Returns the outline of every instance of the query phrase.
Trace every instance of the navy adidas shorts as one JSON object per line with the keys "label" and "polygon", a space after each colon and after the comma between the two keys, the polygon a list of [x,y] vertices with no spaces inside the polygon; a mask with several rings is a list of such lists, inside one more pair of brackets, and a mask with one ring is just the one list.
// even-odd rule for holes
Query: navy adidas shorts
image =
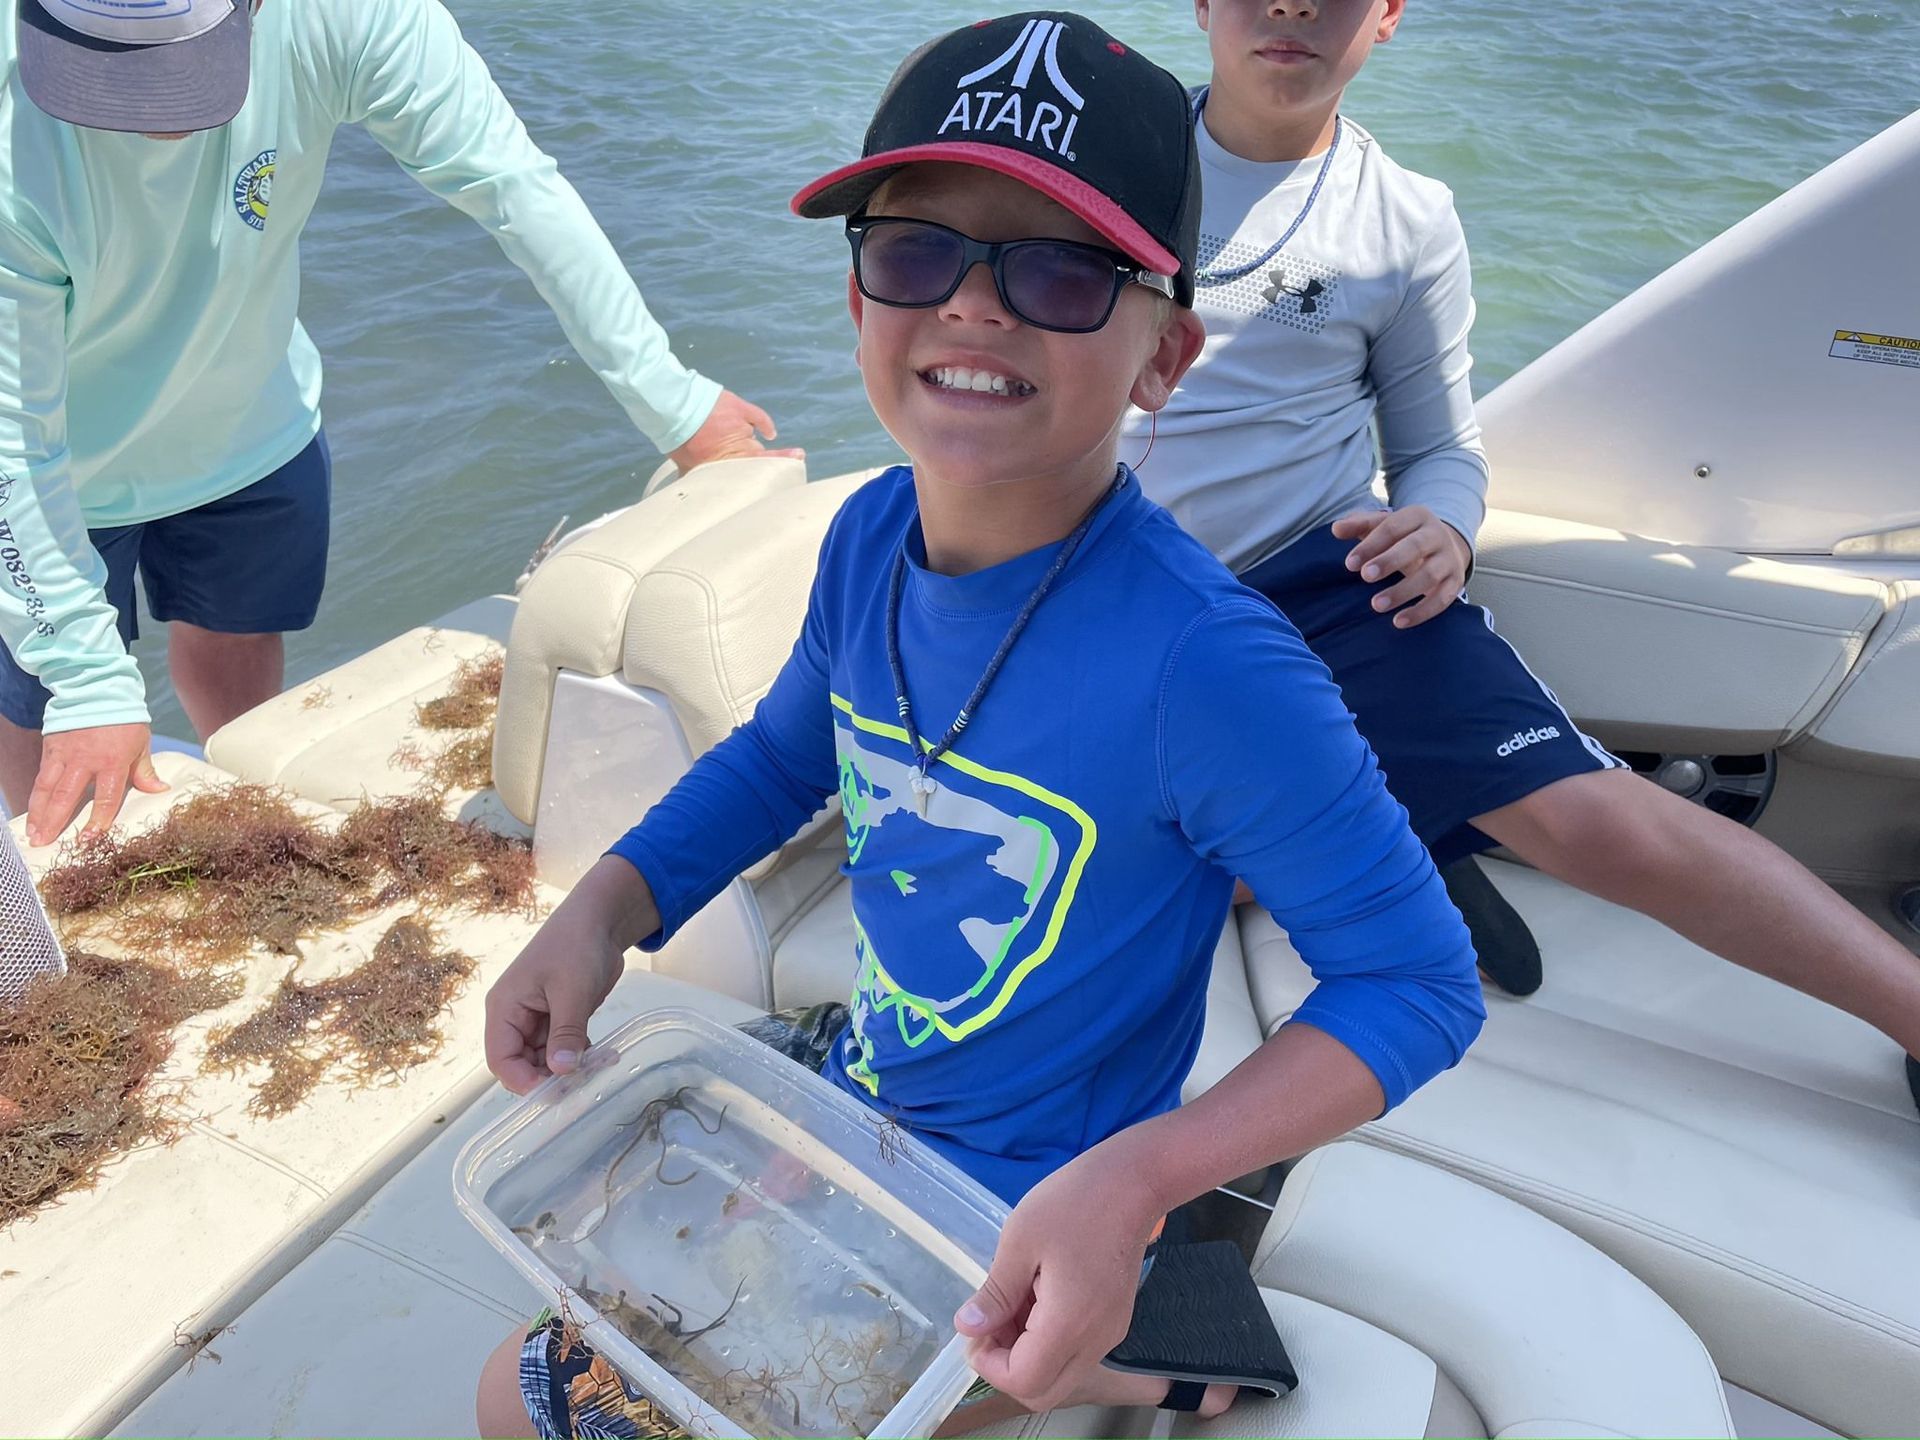
{"label": "navy adidas shorts", "polygon": [[1370,584],[1344,566],[1353,544],[1319,528],[1240,576],[1243,583],[1267,596],[1289,618],[1328,668],[1379,762],[1390,790],[1409,812],[1412,828],[1441,866],[1495,844],[1470,820],[1514,802],[1559,779],[1625,765],[1580,731],[1546,685],[1534,677],[1516,651],[1495,632],[1489,612],[1462,598],[1416,628],[1400,629],[1370,607],[1373,595],[1398,577]]}
{"label": "navy adidas shorts", "polygon": [[[211,631],[233,634],[269,634],[304,629],[314,622],[324,585],[330,526],[331,457],[322,431],[292,460],[266,477],[233,494],[174,515],[130,525],[89,530],[89,539],[107,567],[106,595],[118,612],[118,631],[129,647],[138,635],[134,587],[136,571],[155,621],[181,621]],[[40,729],[50,693],[0,646],[0,715],[22,728]]]}

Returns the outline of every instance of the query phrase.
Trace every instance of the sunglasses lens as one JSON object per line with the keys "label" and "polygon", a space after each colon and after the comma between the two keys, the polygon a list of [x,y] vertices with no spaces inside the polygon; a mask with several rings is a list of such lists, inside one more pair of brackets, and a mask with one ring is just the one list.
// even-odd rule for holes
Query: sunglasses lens
{"label": "sunglasses lens", "polygon": [[953,289],[962,262],[964,243],[958,235],[943,229],[909,222],[871,224],[861,239],[859,276],[862,288],[870,297],[883,303],[905,306],[917,306],[935,303]]}
{"label": "sunglasses lens", "polygon": [[1069,244],[1025,243],[1010,248],[1004,253],[1003,274],[1007,300],[1014,311],[1031,325],[1066,331],[1085,331],[1100,328],[1111,311],[1117,291],[1118,276],[1112,263],[1096,251]]}

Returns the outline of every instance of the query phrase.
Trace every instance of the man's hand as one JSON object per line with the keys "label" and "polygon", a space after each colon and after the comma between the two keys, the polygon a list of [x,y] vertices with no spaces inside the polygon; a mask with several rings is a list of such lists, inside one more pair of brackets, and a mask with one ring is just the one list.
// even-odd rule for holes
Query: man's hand
{"label": "man's hand", "polygon": [[650,891],[633,867],[618,857],[608,855],[594,865],[489,990],[485,1004],[484,1048],[488,1067],[508,1090],[526,1095],[550,1075],[574,1072],[588,1046],[587,1022],[622,976],[626,946],[660,928]]}
{"label": "man's hand", "polygon": [[771,440],[777,437],[776,425],[765,411],[729,391],[723,391],[706,420],[688,440],[668,454],[679,472],[685,474],[696,466],[711,461],[769,453],[785,457],[801,458],[805,453],[797,447],[766,452],[760,437]]}
{"label": "man's hand", "polygon": [[1373,596],[1372,607],[1378,613],[1397,611],[1392,622],[1399,628],[1409,628],[1435,617],[1455,601],[1464,586],[1472,550],[1460,533],[1424,506],[1415,505],[1396,510],[1358,513],[1335,521],[1331,531],[1337,538],[1360,541],[1346,559],[1347,567],[1369,582],[1397,573],[1402,579]]}
{"label": "man's hand", "polygon": [[140,722],[84,728],[44,736],[41,762],[29,800],[27,834],[30,845],[49,845],[65,831],[90,788],[95,796],[85,833],[92,835],[105,834],[116,820],[129,786],[146,793],[162,793],[170,788],[159,778],[152,763],[150,726]]}
{"label": "man's hand", "polygon": [[1070,1162],[1033,1189],[1014,1210],[1001,1235],[990,1272],[978,1293],[955,1315],[956,1330],[972,1339],[969,1360],[982,1379],[1036,1413],[1052,1409],[1084,1390],[1106,1356],[1128,1334],[1145,1248],[1163,1212],[1146,1188],[1138,1165],[1123,1163],[1121,1148],[1110,1142]]}

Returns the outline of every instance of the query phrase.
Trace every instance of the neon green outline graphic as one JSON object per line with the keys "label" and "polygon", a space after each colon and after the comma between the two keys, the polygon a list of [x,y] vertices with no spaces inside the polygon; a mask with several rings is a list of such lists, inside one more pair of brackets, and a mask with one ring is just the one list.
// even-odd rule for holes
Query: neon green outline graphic
{"label": "neon green outline graphic", "polygon": [[[987,767],[949,749],[936,763],[987,783],[1002,786],[1060,811],[1080,826],[1081,838],[1066,866],[1057,903],[1052,908],[1038,945],[1009,975],[995,999],[985,1009],[956,1024],[945,1019],[927,998],[908,992],[886,972],[856,916],[856,940],[862,964],[861,989],[886,990],[874,1009],[894,1009],[904,1043],[915,1048],[936,1033],[956,1043],[991,1023],[1003,1012],[1026,977],[1053,954],[1073,903],[1081,877],[1097,843],[1097,827],[1091,816],[1074,802],[1026,778]],[[855,729],[910,745],[905,728],[859,716],[847,700],[834,693],[831,703],[848,717]],[[1024,920],[1009,927],[990,963],[965,998],[976,998],[994,981],[1014,942],[1026,926]],[[1026,886],[1028,904],[1038,898],[1049,857],[1046,826],[1029,817],[1014,817],[1041,832],[1043,840],[1037,865]],[[877,1094],[877,1082],[862,1058],[848,1073]],[[854,826],[849,826],[850,861],[859,859],[853,845]],[[843,795],[850,762],[842,760]],[[859,829],[861,849],[869,832],[863,822]],[[919,747],[928,751],[933,747],[922,737]],[[860,818],[864,820],[865,800],[860,798]]]}

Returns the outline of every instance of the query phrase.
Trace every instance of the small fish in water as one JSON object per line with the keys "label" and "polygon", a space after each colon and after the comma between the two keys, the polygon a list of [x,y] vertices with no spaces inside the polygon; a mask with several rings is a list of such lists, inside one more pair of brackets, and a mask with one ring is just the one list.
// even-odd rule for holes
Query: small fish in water
{"label": "small fish in water", "polygon": [[888,1298],[881,1289],[867,1282],[856,1282],[853,1288],[885,1302]]}
{"label": "small fish in water", "polygon": [[721,1212],[723,1216],[730,1215],[740,1202],[740,1193],[736,1190],[728,1193],[724,1198],[721,1205]]}
{"label": "small fish in water", "polygon": [[681,1226],[675,1233],[675,1239],[684,1241],[689,1238],[691,1231],[691,1226]]}

